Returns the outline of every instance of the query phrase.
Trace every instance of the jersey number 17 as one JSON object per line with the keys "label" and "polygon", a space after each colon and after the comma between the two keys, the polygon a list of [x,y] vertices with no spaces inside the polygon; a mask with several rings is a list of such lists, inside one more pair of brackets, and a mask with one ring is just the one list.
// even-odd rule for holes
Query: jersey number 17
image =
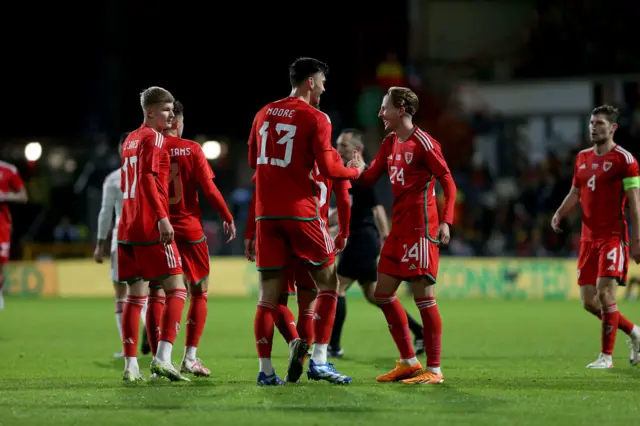
{"label": "jersey number 17", "polygon": [[285,150],[284,158],[269,158],[266,154],[266,150],[268,135],[268,130],[270,125],[269,121],[265,121],[259,131],[260,137],[261,139],[259,155],[257,159],[257,165],[262,165],[269,164],[281,167],[287,167],[291,162],[294,138],[296,131],[296,126],[282,123],[277,123],[275,127],[276,132],[280,136],[283,131],[285,132],[276,143],[279,145],[286,145]]}

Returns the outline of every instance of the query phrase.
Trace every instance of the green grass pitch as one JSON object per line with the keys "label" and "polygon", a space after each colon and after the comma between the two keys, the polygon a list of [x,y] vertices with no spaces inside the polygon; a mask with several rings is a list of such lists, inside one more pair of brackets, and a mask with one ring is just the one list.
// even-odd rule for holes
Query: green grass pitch
{"label": "green grass pitch", "polygon": [[[5,311],[0,313],[0,425],[203,425],[345,425],[349,424],[376,425],[538,425],[637,424],[640,418],[640,369],[629,366],[625,335],[619,332],[613,369],[605,371],[587,370],[584,366],[595,359],[599,351],[599,322],[581,309],[579,301],[503,301],[493,300],[439,301],[444,330],[442,359],[445,385],[428,386],[375,383],[375,376],[393,367],[397,354],[381,312],[357,297],[350,297],[343,341],[346,357],[336,362],[338,370],[353,377],[354,384],[340,387],[321,382],[309,382],[304,375],[300,383],[276,388],[256,387],[257,364],[253,334],[254,299],[209,298],[209,318],[198,354],[214,374],[211,379],[196,379],[191,383],[149,383],[133,386],[120,383],[123,361],[110,358],[119,348],[111,300],[49,299],[36,300],[8,298]],[[277,335],[273,353],[277,371],[284,378],[287,355],[285,343]],[[621,302],[621,311],[633,321],[640,321],[640,305]],[[185,334],[181,330],[174,351],[174,361],[180,362]],[[149,357],[140,358],[147,377]],[[404,298],[403,303],[415,314],[412,300]]]}

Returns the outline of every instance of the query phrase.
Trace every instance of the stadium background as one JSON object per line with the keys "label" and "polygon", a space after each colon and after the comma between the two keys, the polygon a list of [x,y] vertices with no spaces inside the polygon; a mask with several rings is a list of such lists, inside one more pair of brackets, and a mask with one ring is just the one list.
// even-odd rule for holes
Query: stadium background
{"label": "stadium background", "polygon": [[[640,101],[639,56],[633,53],[633,40],[619,24],[604,37],[594,19],[622,22],[638,10],[638,6],[605,7],[596,2],[412,1],[363,10],[358,2],[335,9],[338,3],[326,2],[322,9],[294,12],[311,17],[307,29],[285,22],[266,5],[259,5],[239,23],[219,18],[214,25],[193,6],[171,7],[172,24],[140,27],[136,22],[159,22],[165,12],[119,2],[95,3],[97,20],[62,15],[55,21],[33,17],[38,36],[10,46],[16,66],[9,67],[4,106],[10,110],[0,138],[0,158],[17,165],[27,185],[30,201],[27,205],[12,205],[14,230],[7,284],[8,293],[18,295],[111,295],[106,267],[91,263],[103,178],[120,163],[115,150],[119,133],[137,127],[141,120],[137,94],[151,84],[166,87],[186,105],[186,137],[202,142],[215,141],[211,164],[242,236],[251,190],[245,143],[253,115],[265,103],[288,94],[287,65],[300,55],[315,56],[329,63],[331,70],[321,108],[332,117],[334,136],[344,127],[357,127],[365,131],[367,156],[375,155],[383,133],[376,113],[384,90],[394,84],[411,86],[420,95],[421,105],[416,121],[440,141],[459,188],[456,221],[438,282],[440,297],[571,298],[576,296],[574,260],[578,246],[579,216],[565,223],[567,231],[558,237],[547,224],[569,187],[574,153],[587,145],[588,111],[600,103],[614,103],[624,112],[616,140],[637,156],[640,136]],[[203,203],[205,225],[212,253],[212,294],[255,295],[257,279],[253,266],[242,261],[242,237],[229,245],[221,244],[220,223],[207,204]],[[389,214],[392,199],[388,184],[382,181],[378,188]],[[24,148],[32,141],[43,149],[29,148],[36,161],[27,161]],[[229,5],[219,16],[236,16],[240,6]]]}

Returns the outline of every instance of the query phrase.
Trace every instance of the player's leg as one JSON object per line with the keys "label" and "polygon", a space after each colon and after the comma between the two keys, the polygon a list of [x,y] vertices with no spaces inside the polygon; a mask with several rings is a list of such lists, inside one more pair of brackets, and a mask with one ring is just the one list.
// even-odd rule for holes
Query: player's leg
{"label": "player's leg", "polygon": [[396,292],[402,281],[400,277],[402,273],[401,262],[403,251],[402,241],[393,236],[389,236],[385,242],[381,252],[381,256],[378,265],[378,277],[374,295],[377,304],[383,312],[388,324],[390,332],[400,354],[400,360],[396,362],[396,367],[388,373],[378,376],[377,380],[381,382],[397,381],[412,377],[420,373],[422,366],[417,359],[414,350],[405,309],[397,298]]}
{"label": "player's leg", "polygon": [[[318,290],[317,298],[314,315],[314,346],[307,372],[308,378],[314,380],[325,380],[335,384],[346,384],[351,383],[351,378],[337,372],[333,365],[327,362],[327,350],[335,318],[338,293],[338,280],[335,262],[335,249],[326,224],[321,218],[313,221],[305,222],[290,223],[289,236],[296,243],[293,248],[295,255],[311,265],[310,271]],[[304,357],[298,361],[303,362]]]}
{"label": "player's leg", "polygon": [[[431,273],[426,276],[415,278],[410,280],[410,284],[416,305],[419,309],[424,326],[424,338],[427,362],[425,370],[418,376],[402,381],[406,384],[439,384],[444,382],[444,378],[440,366],[442,334],[442,322],[435,296],[435,273]],[[432,249],[429,261],[431,263],[437,262]],[[437,264],[434,270],[437,271]]]}
{"label": "player's leg", "polygon": [[130,382],[145,380],[140,371],[137,356],[138,338],[140,330],[140,324],[141,312],[145,303],[147,291],[137,263],[133,246],[129,245],[118,244],[118,281],[128,283],[127,294],[122,316],[122,338],[125,363],[125,368],[123,376],[123,380]]}
{"label": "player's leg", "polygon": [[276,327],[288,345],[295,339],[299,338],[293,314],[288,306],[289,297],[296,294],[295,281],[295,259],[291,259],[286,267],[284,273],[286,278],[276,306],[274,321]]}
{"label": "player's leg", "polygon": [[157,281],[161,286],[166,296],[165,302],[160,321],[160,338],[156,353],[151,362],[151,372],[159,376],[168,378],[173,381],[181,380],[188,381],[171,362],[171,356],[174,342],[179,329],[187,294],[182,274],[181,259],[176,244],[173,242],[166,245],[160,243],[149,245],[134,246],[135,253],[143,279],[149,282]]}
{"label": "player's leg", "polygon": [[163,313],[166,301],[166,295],[160,282],[156,281],[149,281],[149,295],[147,304],[146,321],[146,333],[149,344],[150,351],[154,357],[156,355],[161,333],[162,312]]}
{"label": "player's leg", "polygon": [[317,289],[311,289],[304,287],[306,288],[298,288],[296,293],[298,308],[298,317],[297,330],[299,337],[310,345],[314,342],[314,313],[317,296]]}
{"label": "player's leg", "polygon": [[[117,280],[117,274],[115,277],[116,279],[112,281],[114,290],[115,300],[115,313],[116,325],[119,337],[121,342],[123,341],[122,326],[122,318],[127,296],[127,287],[126,283],[122,283]],[[118,352],[113,354],[113,358],[120,358],[124,357],[124,353],[122,349]],[[112,278],[113,280],[113,273]]]}
{"label": "player's leg", "polygon": [[341,338],[342,332],[346,318],[347,311],[346,300],[346,293],[353,283],[354,280],[346,276],[341,275],[340,272],[344,272],[345,267],[341,267],[343,262],[341,261],[337,268],[343,270],[338,272],[338,277],[339,287],[335,319],[328,348],[328,356],[333,357],[340,358],[344,355],[344,351],[341,346]]}
{"label": "player's leg", "polygon": [[259,374],[257,380],[257,385],[262,386],[283,385],[284,383],[276,374],[271,358],[274,329],[275,311],[281,291],[284,279],[284,269],[290,257],[290,250],[280,231],[282,221],[276,220],[258,220],[256,226],[256,265],[259,272],[259,296],[254,323],[254,333],[259,363]]}
{"label": "player's leg", "polygon": [[3,236],[0,240],[0,312],[4,310],[4,304],[5,306],[4,297],[4,290],[5,280],[4,265],[8,262],[10,253],[10,233]]}
{"label": "player's leg", "polygon": [[185,350],[181,365],[181,372],[203,377],[209,377],[211,373],[209,369],[205,367],[197,356],[197,349],[205,326],[208,313],[208,281],[210,266],[209,249],[205,240],[198,243],[188,244],[180,244],[178,247],[181,257],[186,280],[189,285],[190,301],[186,324],[186,333]]}

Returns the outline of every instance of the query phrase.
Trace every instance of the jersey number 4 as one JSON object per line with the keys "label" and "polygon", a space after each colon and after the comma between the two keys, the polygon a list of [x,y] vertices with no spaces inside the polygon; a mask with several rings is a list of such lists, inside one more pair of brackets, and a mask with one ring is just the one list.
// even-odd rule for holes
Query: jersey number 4
{"label": "jersey number 4", "polygon": [[[280,145],[286,145],[285,150],[284,158],[268,158],[266,154],[266,150],[268,134],[269,122],[265,121],[261,127],[259,133],[261,138],[260,151],[257,161],[258,165],[270,164],[275,166],[286,167],[290,164],[292,156],[294,137],[296,133],[296,126],[282,123],[276,123],[275,130],[281,137],[276,143]],[[280,134],[284,131],[283,135]]]}
{"label": "jersey number 4", "polygon": [[587,182],[587,187],[591,189],[593,191],[595,191],[596,185],[596,176],[595,174],[591,176]]}
{"label": "jersey number 4", "polygon": [[[123,199],[131,199],[135,198],[136,189],[137,181],[137,156],[124,157],[124,162],[122,168],[125,174],[125,185],[123,195]],[[131,173],[132,179],[131,185],[129,185],[129,168],[133,172]]]}

